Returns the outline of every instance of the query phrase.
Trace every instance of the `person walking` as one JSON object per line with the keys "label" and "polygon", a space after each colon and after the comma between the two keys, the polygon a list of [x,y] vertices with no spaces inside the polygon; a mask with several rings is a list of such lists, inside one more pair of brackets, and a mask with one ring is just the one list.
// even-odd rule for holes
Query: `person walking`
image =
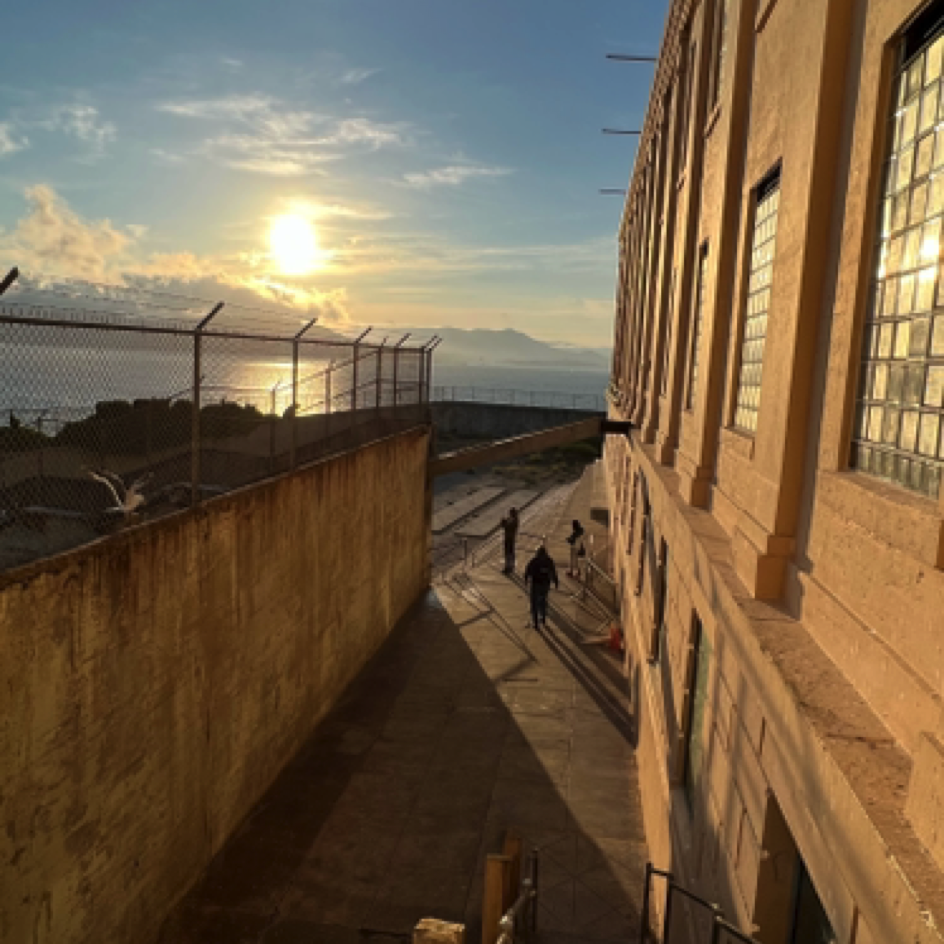
{"label": "person walking", "polygon": [[570,546],[570,566],[567,575],[573,577],[579,576],[579,556],[580,540],[585,533],[584,529],[579,520],[575,519],[572,522],[572,534],[567,538],[567,542]]}
{"label": "person walking", "polygon": [[535,629],[540,625],[547,626],[547,609],[549,592],[552,583],[559,589],[559,580],[554,562],[543,545],[537,549],[534,557],[527,565],[524,576],[525,583],[530,589],[532,624]]}
{"label": "person walking", "polygon": [[505,562],[502,574],[509,575],[514,572],[516,540],[519,527],[519,517],[517,509],[513,507],[509,510],[508,515],[503,518],[500,523],[504,533],[504,552]]}

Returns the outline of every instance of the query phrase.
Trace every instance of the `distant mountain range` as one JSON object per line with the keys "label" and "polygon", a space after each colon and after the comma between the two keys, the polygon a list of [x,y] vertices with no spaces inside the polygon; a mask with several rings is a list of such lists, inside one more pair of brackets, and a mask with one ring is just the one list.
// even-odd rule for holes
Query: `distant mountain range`
{"label": "distant mountain range", "polygon": [[443,340],[436,353],[436,362],[445,366],[485,366],[536,367],[608,371],[610,354],[607,350],[552,345],[513,329],[499,330],[442,328],[435,331]]}

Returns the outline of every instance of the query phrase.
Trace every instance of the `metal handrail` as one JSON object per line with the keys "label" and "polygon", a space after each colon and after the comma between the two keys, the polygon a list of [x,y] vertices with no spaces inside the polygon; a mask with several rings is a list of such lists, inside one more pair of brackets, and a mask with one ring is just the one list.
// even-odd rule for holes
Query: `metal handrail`
{"label": "metal handrail", "polygon": [[676,882],[674,872],[655,868],[651,862],[646,862],[645,883],[643,893],[639,939],[640,944],[646,944],[651,941],[649,917],[652,877],[659,877],[665,879],[668,887],[662,925],[662,941],[670,940],[673,910],[673,895],[677,893],[704,908],[711,916],[711,938],[703,944],[720,944],[722,932],[734,937],[742,944],[759,944],[756,940],[743,932],[725,918],[722,907],[688,890]]}
{"label": "metal handrail", "polygon": [[496,944],[514,944],[518,939],[519,919],[523,918],[522,925],[529,937],[533,937],[537,929],[538,877],[538,856],[537,849],[533,849],[528,857],[527,875],[522,881],[522,889],[517,899],[499,921],[499,935]]}

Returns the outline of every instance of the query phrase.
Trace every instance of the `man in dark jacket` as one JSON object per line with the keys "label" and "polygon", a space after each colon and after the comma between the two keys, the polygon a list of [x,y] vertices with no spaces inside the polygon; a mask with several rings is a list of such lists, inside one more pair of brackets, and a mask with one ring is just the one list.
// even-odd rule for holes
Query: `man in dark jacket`
{"label": "man in dark jacket", "polygon": [[549,555],[546,548],[542,545],[527,566],[524,576],[526,586],[530,586],[530,593],[532,624],[535,629],[540,625],[547,626],[547,608],[549,591],[552,583],[559,588],[559,581],[554,562]]}
{"label": "man in dark jacket", "polygon": [[515,565],[515,547],[519,524],[519,516],[516,508],[511,508],[506,517],[502,518],[501,524],[504,534],[504,550],[505,562],[503,573],[507,575],[513,573]]}

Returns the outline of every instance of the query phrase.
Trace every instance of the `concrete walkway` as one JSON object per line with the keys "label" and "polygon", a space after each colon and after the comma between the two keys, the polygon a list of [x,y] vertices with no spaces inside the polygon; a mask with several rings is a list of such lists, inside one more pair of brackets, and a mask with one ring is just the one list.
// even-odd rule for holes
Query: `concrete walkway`
{"label": "concrete walkway", "polygon": [[[485,855],[499,851],[505,828],[516,828],[540,854],[540,940],[545,942],[636,941],[646,855],[623,680],[618,661],[599,646],[584,645],[584,635],[598,628],[600,616],[565,592],[565,558],[558,552],[563,592],[552,594],[552,626],[541,633],[525,629],[527,601],[520,581],[500,575],[497,548],[479,551],[475,567],[446,575],[401,625],[209,869],[204,879],[169,920],[161,944],[343,944],[406,939],[420,917],[467,922],[469,944],[478,943]],[[549,534],[552,553],[568,530],[571,516],[590,504],[588,477],[578,488],[544,496],[525,519],[524,532]]]}

